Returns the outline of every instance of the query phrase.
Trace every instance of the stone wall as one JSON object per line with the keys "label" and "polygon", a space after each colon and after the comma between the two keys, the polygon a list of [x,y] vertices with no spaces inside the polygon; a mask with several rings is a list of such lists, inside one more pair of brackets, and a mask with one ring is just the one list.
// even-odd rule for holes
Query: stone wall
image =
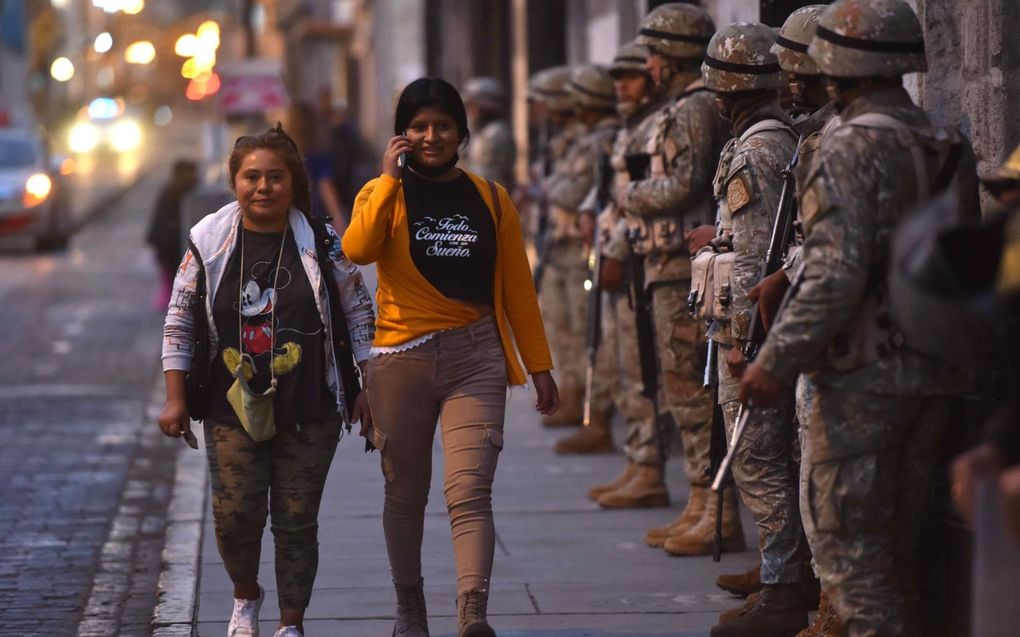
{"label": "stone wall", "polygon": [[1020,42],[1016,37],[1016,29],[1020,22],[1020,4],[1014,0],[915,0],[924,28],[930,70],[918,82],[918,99],[938,124],[957,126],[971,138],[978,159],[981,175],[994,170],[1020,142],[1020,118],[1016,115],[1020,101]]}

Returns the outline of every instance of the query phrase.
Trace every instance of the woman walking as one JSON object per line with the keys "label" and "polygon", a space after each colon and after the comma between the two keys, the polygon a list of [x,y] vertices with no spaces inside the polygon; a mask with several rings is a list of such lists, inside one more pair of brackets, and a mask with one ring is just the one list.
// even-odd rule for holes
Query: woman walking
{"label": "woman walking", "polygon": [[164,331],[163,353],[167,398],[159,423],[166,436],[189,436],[189,416],[203,420],[211,476],[213,516],[218,549],[234,586],[234,606],[227,637],[258,637],[258,613],[265,594],[258,581],[261,540],[267,516],[271,514],[281,621],[275,637],[300,637],[318,564],[317,519],[324,484],[340,434],[341,420],[369,420],[366,395],[359,395],[354,360],[367,360],[374,324],[371,300],[357,268],[341,254],[338,237],[326,223],[309,221],[309,184],[297,147],[279,126],[263,134],[238,138],[228,163],[230,182],[237,200],[203,219],[190,231],[191,245],[177,273]]}
{"label": "woman walking", "polygon": [[469,138],[464,103],[454,87],[439,78],[422,78],[405,87],[396,106],[394,132],[384,154],[382,175],[365,186],[356,199],[353,218],[343,240],[344,252],[357,264],[377,263],[377,332],[367,373],[374,428],[362,428],[381,452],[385,486],[384,531],[398,601],[394,636],[428,637],[421,571],[422,532],[431,476],[432,442],[439,419],[444,453],[444,488],[452,532],[457,572],[458,631],[461,637],[495,636],[485,619],[495,540],[490,489],[502,445],[507,384],[523,385],[526,379],[512,344],[516,342],[538,395],[537,410],[548,415],[558,408],[557,388],[549,371],[552,366],[516,211],[504,188],[457,168],[458,152]]}

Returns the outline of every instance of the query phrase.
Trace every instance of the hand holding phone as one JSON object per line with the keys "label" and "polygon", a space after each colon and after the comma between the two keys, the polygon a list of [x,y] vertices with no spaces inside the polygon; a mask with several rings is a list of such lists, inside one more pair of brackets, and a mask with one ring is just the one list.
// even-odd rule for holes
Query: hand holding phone
{"label": "hand holding phone", "polygon": [[383,157],[383,173],[400,180],[402,171],[407,162],[407,156],[413,149],[413,145],[409,139],[404,135],[398,135],[390,139]]}

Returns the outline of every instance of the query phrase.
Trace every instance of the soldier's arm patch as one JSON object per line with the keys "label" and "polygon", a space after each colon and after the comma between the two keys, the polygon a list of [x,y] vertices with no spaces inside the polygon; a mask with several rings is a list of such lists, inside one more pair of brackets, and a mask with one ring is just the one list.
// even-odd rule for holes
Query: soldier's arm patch
{"label": "soldier's arm patch", "polygon": [[745,206],[751,201],[750,188],[747,182],[747,175],[742,173],[737,175],[730,179],[726,187],[726,199],[727,205],[731,213],[735,213]]}

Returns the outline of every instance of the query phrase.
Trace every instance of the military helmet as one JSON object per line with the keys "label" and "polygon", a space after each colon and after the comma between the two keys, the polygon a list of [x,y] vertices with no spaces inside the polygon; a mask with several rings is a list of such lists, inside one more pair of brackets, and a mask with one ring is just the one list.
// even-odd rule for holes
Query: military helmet
{"label": "military helmet", "polygon": [[623,44],[616,54],[609,68],[609,73],[611,77],[616,78],[618,74],[637,72],[650,76],[645,64],[648,54],[648,48],[634,42]]}
{"label": "military helmet", "polygon": [[839,0],[822,12],[808,52],[822,74],[834,77],[898,76],[912,72],[927,71],[922,27],[913,9],[903,0]]}
{"label": "military helmet", "polygon": [[669,3],[657,7],[647,14],[643,21],[635,42],[650,49],[654,53],[673,58],[701,58],[715,30],[715,25],[707,12],[698,6],[682,3]]}
{"label": "military helmet", "polygon": [[613,109],[616,105],[616,98],[612,79],[604,66],[598,65],[582,65],[573,69],[567,88],[573,97],[574,103],[577,107],[598,110]]}
{"label": "military helmet", "polygon": [[486,108],[493,110],[503,110],[506,106],[507,95],[502,82],[494,77],[483,76],[469,79],[464,85],[463,92],[463,98],[465,102],[475,102]]}
{"label": "military helmet", "polygon": [[571,70],[570,66],[558,66],[543,70],[533,75],[528,84],[528,98],[541,102],[552,111],[570,111],[574,105],[572,94],[566,89],[570,78]]}
{"label": "military helmet", "polygon": [[790,14],[781,29],[771,50],[777,57],[783,71],[803,75],[819,75],[818,67],[808,54],[808,50],[815,32],[819,17],[828,6],[819,4],[806,6],[799,9]]}
{"label": "military helmet", "polygon": [[713,36],[701,68],[706,87],[713,91],[732,92],[783,88],[785,81],[777,57],[770,50],[776,41],[776,34],[771,27],[760,23],[745,23],[730,24]]}

